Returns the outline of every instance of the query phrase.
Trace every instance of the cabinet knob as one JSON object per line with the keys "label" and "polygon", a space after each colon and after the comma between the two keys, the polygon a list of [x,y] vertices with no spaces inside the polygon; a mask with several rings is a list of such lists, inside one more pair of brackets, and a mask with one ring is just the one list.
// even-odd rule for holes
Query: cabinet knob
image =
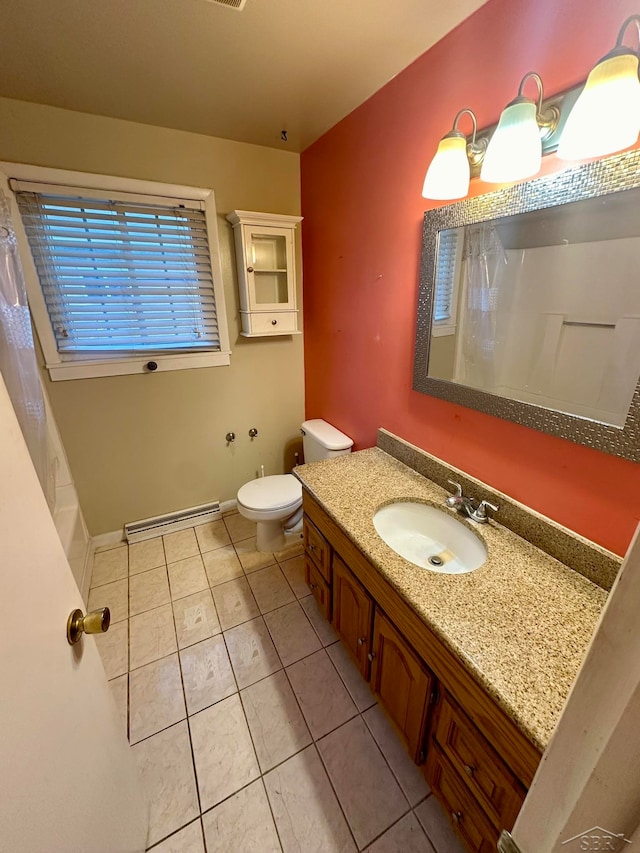
{"label": "cabinet knob", "polygon": [[473,777],[474,773],[475,773],[476,769],[474,766],[465,764],[464,769],[468,776]]}
{"label": "cabinet knob", "polygon": [[271,323],[273,326],[277,325],[277,320],[275,319],[274,318],[271,322]]}
{"label": "cabinet knob", "polygon": [[309,587],[311,590],[315,590],[317,587],[318,586],[317,583],[309,583]]}
{"label": "cabinet knob", "polygon": [[462,820],[463,816],[461,812],[457,811],[458,812],[452,812],[451,815],[452,819],[454,823],[459,824]]}
{"label": "cabinet knob", "polygon": [[247,267],[247,273],[252,273],[254,272],[254,268],[251,266]]}
{"label": "cabinet knob", "polygon": [[313,544],[309,544],[309,550],[312,552],[316,550],[316,546]]}
{"label": "cabinet knob", "polygon": [[358,638],[357,642],[359,646],[363,646],[366,642],[366,638],[365,637],[362,637]]}
{"label": "cabinet knob", "polygon": [[367,656],[369,661],[372,662],[376,656],[375,653],[376,652],[370,652]]}

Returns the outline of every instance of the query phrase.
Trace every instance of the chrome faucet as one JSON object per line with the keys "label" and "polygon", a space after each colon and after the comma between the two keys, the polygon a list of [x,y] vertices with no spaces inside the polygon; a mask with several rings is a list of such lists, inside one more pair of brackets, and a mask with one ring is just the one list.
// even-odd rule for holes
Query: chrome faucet
{"label": "chrome faucet", "polygon": [[472,520],[478,523],[484,523],[488,522],[489,518],[486,511],[487,507],[495,512],[499,511],[499,507],[483,500],[479,504],[472,498],[464,496],[461,484],[454,481],[446,481],[456,488],[456,493],[446,498],[445,503],[447,507],[451,508],[463,513]]}

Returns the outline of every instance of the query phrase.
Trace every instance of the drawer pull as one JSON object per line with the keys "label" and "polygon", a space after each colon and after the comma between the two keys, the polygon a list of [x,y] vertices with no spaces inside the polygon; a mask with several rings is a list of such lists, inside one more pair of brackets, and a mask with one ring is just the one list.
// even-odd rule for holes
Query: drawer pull
{"label": "drawer pull", "polygon": [[313,544],[309,544],[309,550],[312,552],[316,550],[316,546]]}
{"label": "drawer pull", "polygon": [[465,764],[464,769],[468,776],[473,777],[476,771],[476,769],[474,766]]}
{"label": "drawer pull", "polygon": [[457,812],[452,812],[451,815],[452,819],[457,826],[461,821],[462,821],[463,817],[462,813],[459,811]]}
{"label": "drawer pull", "polygon": [[376,656],[375,653],[376,652],[370,652],[367,656],[369,661],[372,662]]}
{"label": "drawer pull", "polygon": [[366,642],[366,637],[361,637],[359,638],[358,638],[357,642],[359,646],[363,646]]}
{"label": "drawer pull", "polygon": [[318,584],[316,583],[311,583],[310,581],[309,586],[309,588],[312,590],[316,589],[318,586]]}
{"label": "drawer pull", "polygon": [[272,319],[271,323],[273,326],[277,325],[277,321],[276,319]]}

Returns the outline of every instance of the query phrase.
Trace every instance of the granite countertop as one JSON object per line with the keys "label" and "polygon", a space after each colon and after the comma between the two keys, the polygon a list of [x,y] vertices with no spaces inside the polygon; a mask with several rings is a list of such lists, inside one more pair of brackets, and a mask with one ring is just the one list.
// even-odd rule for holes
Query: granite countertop
{"label": "granite countertop", "polygon": [[372,518],[379,506],[398,499],[415,499],[443,508],[446,491],[376,447],[324,461],[296,467],[295,474],[331,517],[409,605],[459,659],[539,750],[544,751],[580,664],[607,595],[606,591],[494,521],[481,525],[464,521],[486,543],[488,558],[482,567],[468,574],[446,575],[419,568],[395,553],[376,533]]}

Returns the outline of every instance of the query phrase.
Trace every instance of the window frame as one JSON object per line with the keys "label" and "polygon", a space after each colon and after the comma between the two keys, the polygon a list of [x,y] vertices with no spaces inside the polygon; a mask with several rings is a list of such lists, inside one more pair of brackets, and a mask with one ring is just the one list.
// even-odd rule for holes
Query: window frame
{"label": "window frame", "polygon": [[[462,264],[464,237],[464,233],[457,235],[456,242],[455,256],[451,280],[451,308],[449,316],[440,320],[433,319],[432,326],[431,337],[437,337],[455,335],[458,327],[458,303],[460,291],[460,280],[462,269]],[[436,289],[434,285],[434,305],[433,309],[435,318],[436,298]],[[437,264],[436,266],[436,283],[438,273]]]}
{"label": "window frame", "polygon": [[[56,169],[0,161],[0,187],[8,198],[32,317],[44,355],[45,365],[52,381],[148,373],[147,365],[149,361],[157,362],[157,371],[188,369],[230,365],[231,354],[222,273],[214,191],[209,189]],[[148,351],[137,354],[116,354],[99,358],[78,354],[61,354],[58,350],[42,290],[15,197],[9,183],[11,179],[117,194],[197,201],[203,203],[207,228],[220,344],[220,351],[199,351],[176,353],[168,353]]]}

